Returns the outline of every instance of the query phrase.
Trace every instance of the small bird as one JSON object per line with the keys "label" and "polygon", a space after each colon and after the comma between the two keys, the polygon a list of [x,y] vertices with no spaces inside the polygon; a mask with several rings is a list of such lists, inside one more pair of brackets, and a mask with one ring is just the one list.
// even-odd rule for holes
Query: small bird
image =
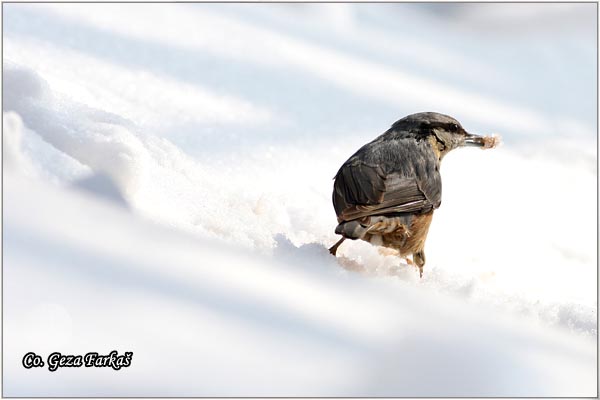
{"label": "small bird", "polygon": [[[339,223],[334,232],[343,236],[329,251],[335,256],[337,249],[345,239],[360,239],[375,245],[395,249],[410,264],[416,264],[421,278],[425,261],[424,246],[434,210],[440,206],[442,185],[440,171],[440,162],[447,153],[459,147],[474,146],[486,149],[495,147],[499,142],[498,136],[480,136],[468,133],[457,120],[449,116],[433,112],[424,112],[407,116],[394,123],[388,131],[362,147],[343,164],[334,178],[333,203]],[[412,261],[407,257],[412,256]]]}

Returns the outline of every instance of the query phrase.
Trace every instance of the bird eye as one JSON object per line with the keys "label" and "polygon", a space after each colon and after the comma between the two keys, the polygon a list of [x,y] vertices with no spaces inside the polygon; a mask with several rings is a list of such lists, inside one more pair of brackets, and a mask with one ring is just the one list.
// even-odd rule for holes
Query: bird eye
{"label": "bird eye", "polygon": [[452,131],[458,131],[458,125],[454,123],[451,126]]}

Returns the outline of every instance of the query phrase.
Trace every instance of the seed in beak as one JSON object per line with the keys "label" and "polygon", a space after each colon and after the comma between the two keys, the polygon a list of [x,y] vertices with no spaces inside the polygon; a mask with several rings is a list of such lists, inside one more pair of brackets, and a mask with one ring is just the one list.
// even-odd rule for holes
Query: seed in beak
{"label": "seed in beak", "polygon": [[494,148],[501,144],[501,136],[496,134],[491,134],[493,135],[485,136],[483,139],[484,142],[483,149],[489,149]]}
{"label": "seed in beak", "polygon": [[474,146],[479,147],[483,149],[488,149],[493,148],[500,144],[501,140],[500,136],[497,135],[481,136],[467,133],[464,142],[465,146]]}

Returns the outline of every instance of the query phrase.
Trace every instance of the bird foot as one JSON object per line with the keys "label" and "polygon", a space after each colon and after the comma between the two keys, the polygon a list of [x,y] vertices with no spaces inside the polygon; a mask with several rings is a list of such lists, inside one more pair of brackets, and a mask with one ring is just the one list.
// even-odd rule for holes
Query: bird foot
{"label": "bird foot", "polygon": [[407,257],[406,260],[407,264],[412,266],[413,265],[417,267],[419,271],[419,277],[422,278],[423,274],[423,267],[421,264],[420,266],[415,263],[414,261]]}

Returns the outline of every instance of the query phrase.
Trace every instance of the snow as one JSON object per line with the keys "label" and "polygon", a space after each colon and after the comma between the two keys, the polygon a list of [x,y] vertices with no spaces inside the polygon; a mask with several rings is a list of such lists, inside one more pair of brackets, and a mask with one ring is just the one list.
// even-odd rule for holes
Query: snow
{"label": "snow", "polygon": [[[66,4],[4,4],[3,116],[4,214],[4,395],[19,396],[596,396],[597,380],[597,174],[595,89],[596,21],[588,17],[593,5],[559,5],[279,4]],[[416,269],[364,242],[345,242],[334,259],[326,249],[338,240],[331,201],[332,177],[344,160],[402,116],[427,109],[454,115],[470,132],[502,134],[504,145],[492,150],[461,149],[443,160],[444,195],[429,232],[424,277],[419,279]],[[24,369],[20,361],[26,352],[76,354],[134,351],[132,367],[121,369]],[[549,79],[555,84],[552,99],[545,92]],[[480,27],[475,15],[491,23]],[[422,34],[421,23],[434,27]]]}

